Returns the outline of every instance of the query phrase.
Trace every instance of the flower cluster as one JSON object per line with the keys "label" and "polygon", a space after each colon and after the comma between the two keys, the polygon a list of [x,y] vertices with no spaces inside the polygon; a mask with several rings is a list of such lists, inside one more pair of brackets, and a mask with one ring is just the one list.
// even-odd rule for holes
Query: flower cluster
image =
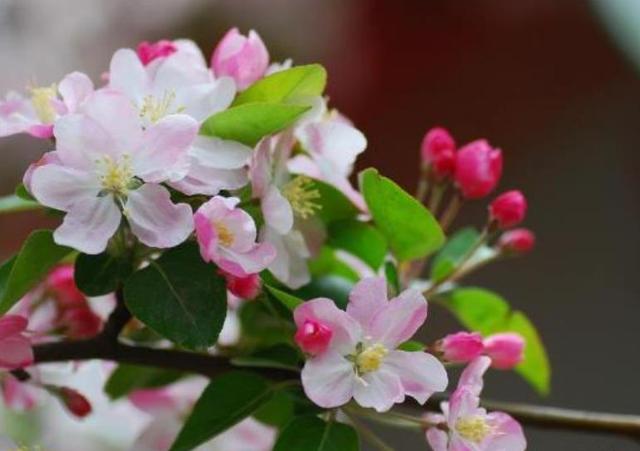
{"label": "flower cluster", "polygon": [[[36,406],[44,393],[53,397],[76,418],[103,416],[99,394],[66,383],[71,374],[81,373],[91,364],[79,363],[51,382],[35,363],[104,358],[122,365],[105,365],[104,391],[114,400],[126,396],[134,412],[148,414],[148,421],[136,430],[134,449],[193,449],[207,442],[207,449],[296,449],[298,437],[350,441],[348,449],[357,448],[358,415],[405,425],[392,409],[410,397],[423,406],[434,394],[448,389],[447,367],[468,364],[443,411],[413,417],[435,451],[489,450],[518,451],[527,446],[520,426],[505,413],[488,413],[479,406],[483,374],[488,368],[517,369],[541,393],[548,389],[549,370],[544,349],[531,322],[495,293],[461,286],[463,277],[491,262],[527,252],[534,246],[534,233],[517,227],[526,219],[527,200],[519,190],[503,192],[490,203],[483,228],[463,228],[446,236],[463,204],[487,197],[497,188],[502,172],[502,151],[481,138],[459,147],[446,128],[428,130],[421,145],[422,167],[415,197],[373,169],[361,171],[358,188],[350,180],[358,157],[368,147],[366,138],[349,119],[327,105],[325,71],[320,65],[294,66],[291,61],[273,62],[259,34],[232,28],[207,57],[191,40],[142,41],[135,49],[117,49],[100,84],[75,71],[55,85],[30,88],[25,95],[10,93],[0,104],[0,137],[23,132],[43,140],[51,148],[28,168],[12,202],[47,210],[62,221],[54,231],[36,231],[24,244],[19,254],[1,266],[0,311],[0,380],[6,404],[19,410]],[[428,346],[421,342],[429,305],[449,310],[468,330],[450,334]],[[212,377],[208,387],[190,372]]]}

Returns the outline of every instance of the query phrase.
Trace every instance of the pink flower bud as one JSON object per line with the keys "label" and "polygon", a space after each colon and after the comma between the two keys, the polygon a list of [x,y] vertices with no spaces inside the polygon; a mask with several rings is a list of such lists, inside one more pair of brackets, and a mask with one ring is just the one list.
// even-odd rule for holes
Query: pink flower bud
{"label": "pink flower bud", "polygon": [[502,170],[502,154],[500,149],[492,148],[486,140],[483,139],[472,142],[464,146],[458,151],[456,160],[455,179],[458,187],[461,191],[464,197],[470,199],[478,199],[487,196],[496,186],[501,176]]}
{"label": "pink flower bud", "polygon": [[144,41],[139,44],[137,48],[137,53],[143,65],[147,65],[156,59],[168,56],[176,52],[177,48],[175,44],[168,40],[161,40],[156,42],[151,43],[147,41]]}
{"label": "pink flower bud", "polygon": [[90,338],[98,334],[102,328],[102,320],[87,306],[81,307],[77,307],[66,309],[63,313],[60,319],[60,324],[69,338],[76,339],[81,339]]}
{"label": "pink flower bud", "polygon": [[259,294],[261,287],[261,281],[258,274],[250,274],[243,277],[239,277],[223,271],[221,269],[220,273],[225,277],[228,291],[240,298],[247,300],[253,299]]}
{"label": "pink flower bud", "polygon": [[269,63],[269,54],[263,42],[260,37],[255,31],[251,30],[247,36],[240,34],[237,28],[233,28],[227,32],[213,52],[211,60],[211,66],[216,77],[225,76],[232,77],[236,83],[237,87],[241,90],[246,88],[264,75]]}
{"label": "pink flower bud", "polygon": [[91,413],[92,407],[90,403],[86,398],[86,397],[77,391],[68,387],[61,387],[59,390],[58,396],[68,410],[75,416],[81,419]]}
{"label": "pink flower bud", "polygon": [[86,304],[86,298],[79,290],[76,285],[74,278],[74,267],[70,264],[64,264],[56,267],[50,272],[46,280],[46,285],[50,293],[58,302],[61,308],[68,308]]}
{"label": "pink flower bud", "polygon": [[504,252],[519,253],[519,254],[531,251],[535,244],[535,235],[530,230],[524,228],[516,229],[504,233],[500,238],[497,246]]}
{"label": "pink flower bud", "polygon": [[527,202],[525,196],[519,191],[514,190],[503,193],[499,196],[490,204],[489,209],[491,220],[496,220],[500,228],[504,229],[512,227],[523,221],[527,210]]}
{"label": "pink flower bud", "polygon": [[500,333],[489,336],[484,340],[485,354],[491,358],[493,367],[500,369],[511,369],[523,360],[523,356],[525,342],[522,336],[516,333]]}
{"label": "pink flower bud", "polygon": [[436,127],[429,130],[424,136],[421,147],[422,162],[430,166],[435,176],[439,179],[452,175],[455,169],[456,161],[456,146],[454,140],[446,129],[440,127]]}
{"label": "pink flower bud", "polygon": [[325,325],[319,322],[311,320],[305,320],[301,327],[298,328],[294,338],[299,347],[305,352],[309,354],[316,355],[325,351],[328,347],[332,337],[333,333],[331,329]]}
{"label": "pink flower bud", "polygon": [[468,362],[481,355],[484,348],[482,338],[479,333],[461,332],[448,335],[443,338],[440,343],[440,348],[443,354],[444,359],[453,362],[461,363]]}

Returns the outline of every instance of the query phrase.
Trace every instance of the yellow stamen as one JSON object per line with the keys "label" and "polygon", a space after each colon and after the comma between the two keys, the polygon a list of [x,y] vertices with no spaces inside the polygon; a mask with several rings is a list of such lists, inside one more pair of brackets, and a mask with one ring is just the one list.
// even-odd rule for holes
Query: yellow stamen
{"label": "yellow stamen", "polygon": [[381,344],[377,343],[366,348],[356,356],[355,362],[359,373],[361,374],[377,370],[380,366],[384,358],[388,354],[388,350]]}
{"label": "yellow stamen", "polygon": [[218,237],[219,243],[224,247],[229,247],[235,242],[235,237],[233,233],[223,222],[217,221],[213,225],[216,230]]}
{"label": "yellow stamen", "polygon": [[460,436],[469,441],[479,444],[492,432],[492,427],[488,423],[484,417],[478,415],[474,416],[470,416],[459,419],[456,423],[455,428]]}
{"label": "yellow stamen", "polygon": [[102,159],[98,161],[99,170],[101,174],[100,179],[103,190],[104,190],[116,195],[126,195],[133,178],[133,174],[129,155],[123,155],[119,161],[115,161],[111,156],[105,155]]}
{"label": "yellow stamen", "polygon": [[57,86],[54,84],[48,87],[36,87],[30,89],[31,97],[31,102],[37,116],[40,121],[45,124],[50,124],[54,122],[56,115],[56,113],[51,101],[57,97]]}
{"label": "yellow stamen", "polygon": [[321,205],[316,202],[321,196],[318,190],[313,188],[313,180],[305,176],[296,176],[284,185],[282,192],[283,196],[289,201],[295,214],[301,218],[306,219],[315,214],[316,211],[321,209]]}
{"label": "yellow stamen", "polygon": [[171,91],[165,91],[165,93],[159,98],[149,95],[145,96],[139,112],[140,117],[148,119],[150,123],[155,123],[164,117],[169,114],[178,113],[184,110],[184,107],[176,107],[172,112],[171,108],[176,98],[175,92]]}

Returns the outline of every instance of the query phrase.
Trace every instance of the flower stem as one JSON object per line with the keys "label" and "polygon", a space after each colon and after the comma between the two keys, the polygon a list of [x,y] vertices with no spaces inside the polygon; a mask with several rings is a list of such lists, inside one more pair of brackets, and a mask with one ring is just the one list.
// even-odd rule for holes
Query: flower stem
{"label": "flower stem", "polygon": [[343,410],[349,419],[351,423],[361,436],[369,443],[375,448],[380,451],[395,451],[392,447],[388,445],[379,437],[365,425],[355,418],[355,415],[346,410]]}

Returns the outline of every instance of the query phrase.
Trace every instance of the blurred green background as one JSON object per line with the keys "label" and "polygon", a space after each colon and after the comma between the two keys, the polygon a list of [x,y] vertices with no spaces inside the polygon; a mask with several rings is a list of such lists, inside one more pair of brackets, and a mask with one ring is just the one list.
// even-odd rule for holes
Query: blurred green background
{"label": "blurred green background", "polygon": [[[374,166],[412,191],[417,178],[418,148],[424,131],[434,125],[446,125],[461,143],[483,136],[504,150],[506,171],[500,189],[522,188],[530,200],[529,226],[538,234],[539,244],[533,255],[516,262],[499,264],[476,275],[469,283],[486,286],[500,293],[535,321],[547,346],[554,370],[551,397],[540,400],[518,376],[510,373],[491,373],[485,395],[497,398],[595,410],[640,414],[638,318],[640,314],[640,124],[640,86],[636,64],[640,64],[640,0],[485,0],[481,1],[449,0],[256,0],[230,1],[177,0],[0,0],[0,92],[24,87],[31,82],[50,84],[71,70],[82,70],[98,80],[115,48],[135,46],[140,40],[185,37],[197,40],[207,55],[226,29],[237,24],[243,32],[253,27],[262,35],[275,61],[291,56],[296,64],[318,62],[329,69],[329,94],[333,104],[351,118],[368,137],[370,146],[357,167]],[[637,444],[613,437],[527,429],[531,449],[596,451],[638,449]],[[0,140],[0,194],[11,193],[29,163],[47,149],[47,144],[24,136]],[[16,249],[30,230],[51,220],[27,213],[0,217],[0,258]],[[457,326],[447,314],[432,307],[427,334],[435,339]],[[423,437],[383,430],[403,451],[426,449]],[[485,205],[480,202],[466,209],[456,224],[483,224]]]}

